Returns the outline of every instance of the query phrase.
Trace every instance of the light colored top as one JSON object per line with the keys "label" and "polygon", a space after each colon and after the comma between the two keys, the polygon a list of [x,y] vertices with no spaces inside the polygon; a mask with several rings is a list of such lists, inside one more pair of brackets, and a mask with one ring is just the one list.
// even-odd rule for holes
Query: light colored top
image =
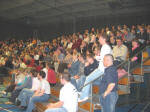
{"label": "light colored top", "polygon": [[113,55],[115,60],[117,57],[119,57],[123,60],[125,61],[127,56],[128,49],[127,48],[125,45],[121,45],[120,47],[116,46],[114,46],[113,51]]}
{"label": "light colored top", "polygon": [[20,68],[26,68],[27,67],[25,63],[21,62],[23,63],[20,63]]}
{"label": "light colored top", "polygon": [[63,102],[64,103],[63,106],[67,111],[68,112],[77,112],[78,108],[78,95],[77,91],[73,85],[69,82],[68,83],[64,85],[60,91],[60,93],[59,100]]}
{"label": "light colored top", "polygon": [[32,82],[32,86],[31,90],[36,91],[40,86],[40,82],[37,77],[33,77]]}
{"label": "light colored top", "polygon": [[43,71],[44,71],[46,75],[45,78],[47,81],[48,69],[47,68],[43,68],[42,72]]}
{"label": "light colored top", "polygon": [[71,41],[67,46],[67,48],[72,48],[73,43]]}
{"label": "light colored top", "polygon": [[39,55],[38,54],[34,56],[35,61],[36,60],[39,60]]}
{"label": "light colored top", "polygon": [[51,94],[50,87],[50,85],[47,80],[43,79],[41,82],[41,90],[42,90],[46,91],[43,93],[47,94]]}
{"label": "light colored top", "polygon": [[105,67],[104,67],[103,63],[103,59],[106,54],[112,54],[112,50],[110,46],[108,44],[104,44],[101,49],[100,54],[100,56],[99,60],[100,58],[98,69],[99,69],[104,72]]}

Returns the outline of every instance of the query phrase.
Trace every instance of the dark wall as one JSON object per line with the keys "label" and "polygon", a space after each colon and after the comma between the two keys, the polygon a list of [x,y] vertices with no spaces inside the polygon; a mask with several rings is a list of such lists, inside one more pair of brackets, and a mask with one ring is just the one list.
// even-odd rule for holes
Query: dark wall
{"label": "dark wall", "polygon": [[[136,14],[128,15],[112,15],[103,17],[103,16],[88,17],[82,18],[76,18],[75,25],[74,22],[75,21],[69,20],[65,22],[59,22],[51,24],[44,26],[40,26],[38,29],[38,34],[40,38],[46,40],[50,40],[56,37],[60,36],[64,34],[67,35],[67,34],[71,34],[75,31],[76,32],[82,32],[86,29],[89,29],[93,27],[98,28],[100,28],[108,26],[117,25],[122,24],[120,25],[127,24],[129,27],[129,25],[144,24],[150,24],[150,13],[142,15],[140,14],[134,15]],[[75,30],[74,28],[75,26]]]}
{"label": "dark wall", "polygon": [[36,29],[37,33],[37,37],[42,40],[52,40],[52,39],[62,35],[64,34],[65,35],[71,34],[75,32],[82,32],[86,29],[89,29],[93,27],[97,28],[101,28],[107,26],[122,24],[128,24],[126,25],[137,24],[150,24],[150,13],[142,15],[140,14],[134,15],[117,15],[119,16],[114,15],[104,16],[106,17],[100,16],[88,17],[80,18],[76,18],[76,20],[75,21],[71,20],[63,21],[42,26],[34,27],[35,28],[28,26],[30,25],[19,24],[7,22],[0,22],[0,40],[8,39],[9,38],[24,39],[24,40],[28,38],[33,37],[33,33]]}
{"label": "dark wall", "polygon": [[26,25],[13,23],[9,22],[7,22],[1,21],[0,24],[0,40],[5,40],[10,38],[23,39],[24,40],[32,36],[32,28]]}
{"label": "dark wall", "polygon": [[59,22],[44,26],[40,26],[37,28],[38,32],[38,38],[42,39],[43,40],[52,40],[54,38],[58,37],[62,35],[66,35],[72,33],[73,33],[73,25],[72,21],[68,21],[70,22]]}

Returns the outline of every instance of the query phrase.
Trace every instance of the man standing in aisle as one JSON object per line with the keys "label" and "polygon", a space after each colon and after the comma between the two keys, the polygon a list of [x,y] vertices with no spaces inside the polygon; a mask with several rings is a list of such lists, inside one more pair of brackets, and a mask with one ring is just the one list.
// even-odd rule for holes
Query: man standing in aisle
{"label": "man standing in aisle", "polygon": [[114,60],[112,55],[111,54],[107,54],[107,56],[106,54],[103,61],[105,68],[106,66],[104,73],[104,75],[100,83],[100,90],[99,88],[100,92],[99,90],[100,98],[100,103],[102,108],[102,112],[115,112],[115,107],[118,97],[117,89],[118,87],[118,76],[117,69],[113,64],[113,60]]}
{"label": "man standing in aisle", "polygon": [[[105,68],[103,64],[103,59],[106,54],[112,54],[112,52],[111,48],[107,43],[107,41],[108,39],[106,34],[102,34],[104,35],[100,35],[99,39],[99,43],[102,45],[100,55],[100,59],[98,68],[96,69],[86,77],[86,79],[84,85],[90,82],[95,79],[96,79],[101,76],[102,76],[104,72],[104,68]],[[84,102],[84,101],[88,100],[89,95],[90,91],[90,84],[86,85],[88,86],[83,87],[82,91],[81,92],[80,97],[78,101],[80,102]]]}
{"label": "man standing in aisle", "polygon": [[78,108],[78,93],[76,89],[70,82],[71,78],[69,74],[67,73],[65,73],[60,76],[60,81],[62,85],[64,85],[60,91],[59,101],[55,103],[51,103],[47,106],[47,110],[44,112],[77,112]]}

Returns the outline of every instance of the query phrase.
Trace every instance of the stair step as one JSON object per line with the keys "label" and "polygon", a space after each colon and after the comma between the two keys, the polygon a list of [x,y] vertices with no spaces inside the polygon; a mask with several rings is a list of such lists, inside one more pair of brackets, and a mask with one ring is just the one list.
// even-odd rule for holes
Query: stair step
{"label": "stair step", "polygon": [[139,67],[137,68],[135,68],[132,73],[132,74],[137,75],[143,75],[144,73],[144,69],[142,69]]}
{"label": "stair step", "polygon": [[150,60],[149,58],[146,62],[145,61],[143,65],[146,66],[150,66]]}
{"label": "stair step", "polygon": [[60,91],[53,88],[51,88],[51,94],[56,97],[59,98],[59,95]]}
{"label": "stair step", "polygon": [[123,92],[125,91],[118,90],[118,95],[126,95],[131,93]]}
{"label": "stair step", "polygon": [[95,85],[93,87],[93,92],[94,94],[98,94],[99,92],[99,86]]}
{"label": "stair step", "polygon": [[149,57],[148,54],[148,52],[143,52],[143,58],[145,58]]}
{"label": "stair step", "polygon": [[128,85],[129,80],[128,77],[125,77],[121,79],[118,81],[118,84],[123,85]]}
{"label": "stair step", "polygon": [[[90,104],[90,102],[87,102],[83,103],[79,103],[79,107],[85,110],[90,111],[91,102]],[[94,112],[94,104],[92,104],[92,112]]]}

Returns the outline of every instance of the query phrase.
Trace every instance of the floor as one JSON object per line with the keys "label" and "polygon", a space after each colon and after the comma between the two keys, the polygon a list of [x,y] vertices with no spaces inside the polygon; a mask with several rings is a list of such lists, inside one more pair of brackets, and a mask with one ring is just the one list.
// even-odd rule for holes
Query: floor
{"label": "floor", "polygon": [[[119,96],[118,103],[117,102],[116,112],[150,112],[150,74],[145,74],[144,77],[144,83],[135,84],[131,84],[131,93],[129,95],[125,95]],[[21,111],[9,102],[8,98],[1,98],[1,93],[0,95],[0,112],[21,112]],[[0,85],[0,91],[4,90],[5,89],[4,86]],[[95,112],[101,112],[100,110],[96,110]],[[148,108],[145,108],[146,107]]]}

